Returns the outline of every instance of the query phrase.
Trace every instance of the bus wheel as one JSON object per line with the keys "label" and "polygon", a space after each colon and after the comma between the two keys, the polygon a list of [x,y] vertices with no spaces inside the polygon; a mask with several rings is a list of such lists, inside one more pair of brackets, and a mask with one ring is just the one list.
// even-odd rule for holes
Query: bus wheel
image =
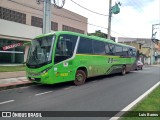
{"label": "bus wheel", "polygon": [[74,84],[78,86],[84,84],[86,79],[86,73],[82,70],[77,70],[76,75],[74,82]]}
{"label": "bus wheel", "polygon": [[122,70],[121,74],[124,75],[126,74],[126,66],[122,66]]}

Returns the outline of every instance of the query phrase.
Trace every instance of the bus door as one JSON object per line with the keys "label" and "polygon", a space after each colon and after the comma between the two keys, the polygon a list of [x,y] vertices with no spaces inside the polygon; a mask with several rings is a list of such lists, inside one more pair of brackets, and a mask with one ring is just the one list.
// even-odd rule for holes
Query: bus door
{"label": "bus door", "polygon": [[77,41],[78,36],[68,35],[60,35],[58,38],[57,45],[56,45],[54,61],[55,65],[55,71],[57,72],[57,76],[59,76],[61,81],[65,81],[72,80],[74,77],[73,73],[72,73],[74,68],[73,67],[73,62],[74,58],[73,58],[75,46]]}

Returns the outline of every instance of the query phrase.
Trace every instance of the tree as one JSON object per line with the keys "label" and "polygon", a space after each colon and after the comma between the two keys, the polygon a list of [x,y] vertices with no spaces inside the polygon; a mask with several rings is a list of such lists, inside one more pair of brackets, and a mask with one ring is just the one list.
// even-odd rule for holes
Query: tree
{"label": "tree", "polygon": [[107,35],[106,35],[99,30],[95,31],[95,33],[88,33],[89,36],[93,36],[91,35],[96,36],[104,38],[107,38]]}

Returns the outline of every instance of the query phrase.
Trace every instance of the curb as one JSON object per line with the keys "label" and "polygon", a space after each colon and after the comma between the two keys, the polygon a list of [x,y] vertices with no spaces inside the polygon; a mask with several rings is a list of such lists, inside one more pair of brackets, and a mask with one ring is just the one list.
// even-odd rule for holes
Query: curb
{"label": "curb", "polygon": [[8,84],[0,85],[0,91],[8,89],[11,89],[21,87],[33,85],[33,84],[35,84],[30,81],[25,81],[23,82],[17,82],[10,84]]}

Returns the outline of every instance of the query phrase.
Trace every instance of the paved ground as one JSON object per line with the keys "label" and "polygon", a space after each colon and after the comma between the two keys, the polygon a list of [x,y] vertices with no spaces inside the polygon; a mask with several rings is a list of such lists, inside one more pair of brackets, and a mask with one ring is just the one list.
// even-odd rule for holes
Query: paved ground
{"label": "paved ground", "polygon": [[17,72],[0,72],[0,90],[11,88],[18,87],[19,86],[23,86],[31,84],[31,82],[26,79],[25,75],[26,75],[25,71],[19,71]]}
{"label": "paved ground", "polygon": [[13,78],[23,77],[27,74],[26,73],[25,71],[18,71],[16,72],[0,72],[0,79],[4,79]]}
{"label": "paved ground", "polygon": [[[87,83],[81,86],[75,86],[71,83],[58,84],[54,85],[37,85],[26,87],[18,88],[10,90],[0,91],[0,111],[4,110],[5,111],[31,111],[29,110],[36,111],[120,111],[154,85],[160,81],[160,67],[145,67],[144,70],[134,71],[124,76],[119,75],[109,76],[98,77],[89,79]],[[105,117],[98,118],[100,117],[94,118],[79,118],[69,117],[65,118],[59,117],[61,118],[49,118],[55,120],[105,120],[109,119]]]}

